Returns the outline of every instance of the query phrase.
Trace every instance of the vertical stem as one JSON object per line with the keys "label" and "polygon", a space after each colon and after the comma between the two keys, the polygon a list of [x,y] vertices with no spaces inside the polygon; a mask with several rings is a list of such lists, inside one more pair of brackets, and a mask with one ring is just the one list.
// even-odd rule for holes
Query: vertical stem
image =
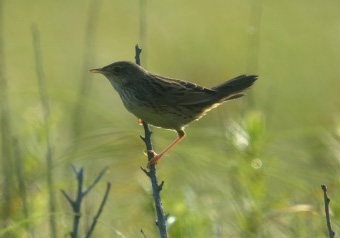
{"label": "vertical stem", "polygon": [[[152,187],[153,195],[153,199],[154,199],[157,216],[157,220],[156,224],[159,230],[161,238],[168,238],[166,223],[167,216],[164,213],[164,211],[160,194],[164,183],[163,181],[160,185],[158,182],[158,179],[156,173],[156,166],[154,165],[150,165],[150,171],[148,172],[144,171],[148,176],[150,178]],[[152,134],[147,123],[143,121],[143,125],[145,133],[143,140],[145,142],[146,148],[148,152],[148,159],[149,161],[153,158],[154,154],[150,152],[153,150],[151,138],[151,134]],[[136,52],[136,63],[140,65],[140,59],[141,49],[140,49],[137,44],[135,48]]]}
{"label": "vertical stem", "polygon": [[330,238],[334,238],[335,237],[335,233],[332,229],[332,226],[330,218],[329,209],[330,198],[328,197],[327,190],[327,186],[325,185],[321,185],[321,187],[324,193],[325,212],[326,216],[326,221],[329,234],[329,236]]}
{"label": "vertical stem", "polygon": [[[3,21],[4,1],[0,0],[0,114],[1,152],[1,156],[2,178],[3,176],[2,185],[1,213],[2,225],[5,229],[8,225],[12,210],[12,178],[11,180],[12,162],[11,149],[12,145],[11,141],[12,135],[11,128],[9,107],[8,102],[6,70],[5,64],[4,45],[4,31],[3,33],[4,26]],[[5,237],[9,237],[8,233]]]}
{"label": "vertical stem", "polygon": [[[156,166],[151,164],[150,169],[149,176],[151,181],[153,194],[157,216],[157,220],[156,224],[158,227],[161,237],[162,238],[166,238],[168,237],[166,224],[166,215],[165,215],[160,194],[163,185],[159,185],[158,180],[156,173]],[[150,131],[147,123],[143,122],[143,126],[145,131],[145,141],[146,147],[148,151],[152,151],[151,133]],[[153,153],[148,153],[148,158],[149,162],[153,157]]]}
{"label": "vertical stem", "polygon": [[50,112],[49,101],[47,92],[45,84],[45,76],[43,70],[43,61],[41,51],[40,39],[40,35],[38,27],[33,24],[31,28],[32,34],[34,51],[36,67],[36,71],[39,87],[40,99],[43,107],[46,138],[47,148],[46,156],[47,168],[47,182],[49,198],[50,226],[50,233],[52,238],[57,238],[57,226],[55,218],[56,205],[55,188],[54,180],[52,171],[53,167],[53,154],[51,141],[50,122]]}

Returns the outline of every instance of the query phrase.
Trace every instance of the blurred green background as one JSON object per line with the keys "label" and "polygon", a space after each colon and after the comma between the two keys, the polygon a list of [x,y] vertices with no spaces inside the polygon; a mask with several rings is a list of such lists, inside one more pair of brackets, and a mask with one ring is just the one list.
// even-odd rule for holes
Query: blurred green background
{"label": "blurred green background", "polygon": [[[159,179],[165,181],[162,197],[166,213],[170,213],[169,237],[183,238],[258,237],[328,237],[323,209],[323,196],[320,184],[328,184],[334,231],[339,235],[340,189],[340,80],[340,1],[292,1],[244,0],[184,1],[147,1],[145,6],[140,1],[76,0],[71,1],[13,0],[2,0],[0,8],[1,50],[0,68],[2,80],[7,80],[7,87],[1,85],[2,115],[2,145],[0,185],[2,191],[0,199],[1,226],[0,235],[6,237],[50,237],[49,217],[54,216],[57,227],[56,237],[67,237],[72,227],[72,210],[59,190],[63,189],[73,195],[76,189],[75,177],[70,166],[74,164],[85,168],[85,184],[89,185],[103,168],[108,167],[109,171],[86,199],[82,216],[82,232],[88,227],[99,205],[105,190],[105,180],[112,182],[112,189],[104,211],[98,223],[93,237],[143,237],[139,229],[144,230],[148,238],[158,236],[150,190],[150,182],[140,169],[148,161],[143,154],[144,145],[138,136],[144,132],[135,117],[125,110],[118,95],[103,76],[88,74],[87,70],[121,60],[134,61],[134,45],[140,42],[143,49],[142,64],[152,72],[197,83],[210,87],[245,73],[259,74],[259,79],[246,97],[227,103],[212,111],[198,122],[194,122],[186,129],[187,137],[163,158],[158,167]],[[33,23],[39,28],[43,70],[50,108],[50,116],[47,121],[53,153],[52,169],[48,169],[46,162],[47,143],[46,123],[39,90],[31,29]],[[154,129],[153,140],[155,150],[160,153],[177,135],[168,130]],[[51,176],[55,184],[56,211],[51,215],[49,207],[47,175]],[[25,211],[23,204],[22,184],[26,192],[27,206]],[[18,149],[13,148],[12,138],[18,139]]]}

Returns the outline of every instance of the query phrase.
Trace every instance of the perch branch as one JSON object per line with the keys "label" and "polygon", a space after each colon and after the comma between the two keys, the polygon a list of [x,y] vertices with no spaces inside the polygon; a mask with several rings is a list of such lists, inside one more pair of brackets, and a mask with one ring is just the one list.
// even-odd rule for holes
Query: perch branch
{"label": "perch branch", "polygon": [[[147,171],[143,168],[141,168],[146,175],[150,178],[152,187],[153,195],[153,199],[154,199],[157,216],[157,219],[156,224],[158,227],[160,233],[160,237],[162,238],[166,238],[168,237],[166,224],[166,217],[164,213],[162,202],[161,198],[160,193],[164,184],[164,181],[160,184],[158,183],[158,179],[156,173],[156,166],[154,165],[150,165],[150,170],[149,172]],[[153,151],[151,137],[152,132],[151,132],[147,123],[143,121],[142,123],[144,128],[145,133],[144,137],[140,136],[144,142],[145,143],[149,161],[153,158],[154,154],[150,152]],[[136,54],[135,59],[136,59],[136,63],[140,65],[140,55],[142,50],[140,49],[138,45],[136,45],[135,50]]]}
{"label": "perch branch", "polygon": [[335,232],[332,230],[332,226],[329,213],[329,208],[330,198],[328,197],[327,190],[327,186],[325,185],[321,185],[321,187],[324,193],[325,212],[326,214],[326,220],[329,233],[329,237],[332,238],[336,237],[335,236]]}

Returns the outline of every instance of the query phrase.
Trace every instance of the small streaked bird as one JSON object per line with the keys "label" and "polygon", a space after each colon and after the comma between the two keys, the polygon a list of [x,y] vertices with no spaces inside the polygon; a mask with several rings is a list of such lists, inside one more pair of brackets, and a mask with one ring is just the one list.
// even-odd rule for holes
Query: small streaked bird
{"label": "small streaked bird", "polygon": [[103,67],[90,70],[90,72],[103,74],[110,82],[119,94],[127,110],[133,114],[140,120],[157,127],[174,130],[178,133],[178,138],[160,154],[154,153],[154,157],[150,161],[148,165],[156,164],[161,157],[181,140],[185,135],[184,129],[190,122],[200,119],[208,111],[227,101],[239,98],[243,96],[242,91],[250,87],[257,79],[257,75],[242,75],[225,82],[212,88],[207,88],[193,83],[161,76],[153,73],[149,72],[140,66],[134,63],[126,61],[119,61]]}

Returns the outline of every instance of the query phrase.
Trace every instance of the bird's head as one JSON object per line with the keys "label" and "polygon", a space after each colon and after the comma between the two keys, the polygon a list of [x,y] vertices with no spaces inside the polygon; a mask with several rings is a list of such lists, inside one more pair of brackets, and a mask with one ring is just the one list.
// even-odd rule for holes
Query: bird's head
{"label": "bird's head", "polygon": [[89,70],[89,72],[94,73],[98,73],[102,74],[112,82],[110,83],[117,83],[123,85],[127,84],[133,80],[135,80],[147,73],[146,72],[143,68],[136,64],[128,61],[119,61],[103,67]]}

